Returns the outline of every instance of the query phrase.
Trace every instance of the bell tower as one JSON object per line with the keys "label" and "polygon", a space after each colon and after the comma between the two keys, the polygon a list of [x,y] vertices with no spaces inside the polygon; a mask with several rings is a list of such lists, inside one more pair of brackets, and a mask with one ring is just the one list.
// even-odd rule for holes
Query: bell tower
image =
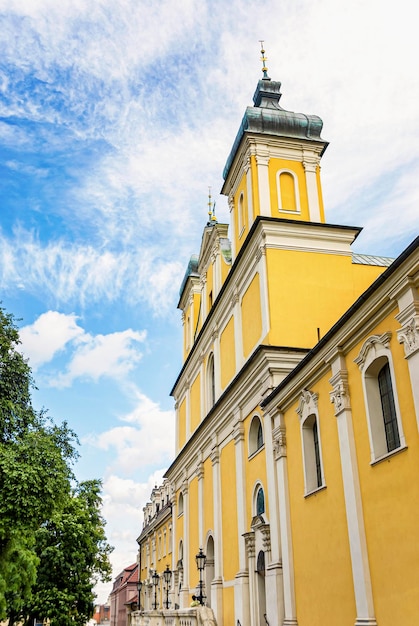
{"label": "bell tower", "polygon": [[231,235],[233,258],[237,255],[256,217],[262,216],[318,223],[325,223],[320,176],[320,160],[328,144],[320,137],[323,123],[319,116],[292,112],[284,109],[279,105],[281,82],[271,80],[267,72],[265,52],[262,45],[263,78],[259,81],[253,97],[254,107],[247,107],[223,173],[224,183],[221,192],[228,197],[231,216]]}

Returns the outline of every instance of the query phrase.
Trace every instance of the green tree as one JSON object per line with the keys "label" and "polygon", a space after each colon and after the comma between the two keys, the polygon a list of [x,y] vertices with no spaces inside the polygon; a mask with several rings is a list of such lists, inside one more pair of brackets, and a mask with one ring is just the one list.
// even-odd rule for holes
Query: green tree
{"label": "green tree", "polygon": [[[69,528],[90,521],[90,532],[79,546],[79,559],[84,562],[85,573],[80,598],[76,597],[77,591],[59,599],[63,613],[70,614],[78,602],[86,602],[88,583],[91,596],[96,576],[108,577],[110,570],[108,555],[110,549],[105,540],[103,521],[99,513],[100,498],[99,494],[100,482],[83,483],[77,487],[71,466],[78,456],[75,446],[78,442],[75,433],[65,424],[55,425],[44,411],[35,411],[32,405],[31,392],[34,387],[30,368],[18,349],[20,341],[13,317],[0,308],[0,619],[9,618],[10,625],[27,616],[29,608],[33,606],[32,595],[36,596],[39,608],[38,585],[42,587],[44,558],[42,539],[60,521]],[[41,614],[47,617],[50,604],[42,608]],[[61,619],[55,623],[64,624]]]}
{"label": "green tree", "polygon": [[100,513],[101,500],[100,493],[100,482],[95,480],[80,483],[73,491],[62,510],[55,513],[36,533],[36,552],[39,559],[38,571],[32,605],[27,613],[33,616],[48,617],[52,625],[67,626],[83,626],[93,614],[94,603],[93,584],[99,581],[109,581],[111,577],[111,569],[108,557],[112,549],[107,542],[104,529],[104,521]]}

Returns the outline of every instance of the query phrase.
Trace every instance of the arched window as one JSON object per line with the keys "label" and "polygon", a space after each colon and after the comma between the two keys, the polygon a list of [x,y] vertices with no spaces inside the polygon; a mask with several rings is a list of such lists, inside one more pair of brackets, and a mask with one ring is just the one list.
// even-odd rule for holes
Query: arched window
{"label": "arched window", "polygon": [[259,487],[256,497],[256,515],[261,515],[265,513],[265,501],[264,492],[262,487]]}
{"label": "arched window", "polygon": [[211,409],[215,402],[215,378],[214,357],[211,353],[208,359],[207,370],[207,383],[208,405],[208,410]]}
{"label": "arched window", "polygon": [[241,236],[245,228],[246,223],[245,216],[245,209],[244,196],[243,191],[240,195],[238,205],[238,231],[239,237]]}
{"label": "arched window", "polygon": [[400,447],[400,440],[397,421],[390,371],[388,361],[381,369],[378,375],[378,382],[380,393],[380,397],[382,408],[387,447],[389,452]]}
{"label": "arched window", "polygon": [[257,558],[257,562],[256,569],[257,573],[263,576],[265,576],[265,555],[264,551],[259,551]]}
{"label": "arched window", "polygon": [[396,387],[394,381],[391,352],[389,348],[391,333],[371,336],[364,343],[358,356],[355,360],[363,375],[363,384],[368,425],[371,448],[371,460],[375,461],[395,450],[404,447],[405,443],[398,405]]}
{"label": "arched window", "polygon": [[307,495],[325,485],[323,472],[318,412],[317,405],[318,394],[305,390],[301,394],[299,406],[297,410],[301,421],[301,432],[304,473],[305,493]]}
{"label": "arched window", "polygon": [[298,188],[298,180],[294,172],[287,170],[283,170],[277,173],[278,206],[280,212],[296,213],[294,212],[300,213],[300,202]]}
{"label": "arched window", "polygon": [[178,503],[178,515],[179,515],[183,514],[184,510],[184,500],[182,492],[179,494]]}
{"label": "arched window", "polygon": [[255,453],[262,448],[264,444],[263,429],[261,421],[259,416],[255,415],[252,420],[251,425],[249,431],[249,456]]}

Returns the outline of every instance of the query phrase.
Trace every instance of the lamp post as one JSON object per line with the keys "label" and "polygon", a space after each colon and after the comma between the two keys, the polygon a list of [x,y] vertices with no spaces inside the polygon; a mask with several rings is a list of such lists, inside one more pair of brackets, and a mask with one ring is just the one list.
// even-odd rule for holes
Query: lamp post
{"label": "lamp post", "polygon": [[206,562],[206,556],[203,552],[202,548],[200,548],[198,553],[195,558],[197,566],[199,573],[199,594],[196,599],[199,601],[200,605],[204,605],[204,600],[207,597],[203,593],[203,573],[205,568]]}
{"label": "lamp post", "polygon": [[171,584],[172,574],[168,564],[167,564],[165,569],[162,574],[164,581],[166,585],[166,595],[165,608],[169,610],[169,592]]}
{"label": "lamp post", "polygon": [[156,610],[157,608],[157,585],[158,587],[160,577],[156,570],[155,570],[152,576],[152,581],[154,588],[154,596],[153,609]]}

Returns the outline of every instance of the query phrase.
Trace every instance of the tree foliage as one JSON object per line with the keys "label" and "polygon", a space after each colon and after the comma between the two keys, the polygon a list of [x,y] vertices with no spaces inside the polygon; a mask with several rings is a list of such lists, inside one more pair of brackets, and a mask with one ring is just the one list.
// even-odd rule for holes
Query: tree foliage
{"label": "tree foliage", "polygon": [[[77,485],[71,467],[78,455],[76,449],[77,437],[67,424],[55,425],[44,411],[35,411],[32,404],[31,392],[34,387],[30,368],[18,349],[19,335],[12,316],[0,308],[0,619],[8,618],[11,625],[20,619],[25,619],[35,606],[40,617],[49,617],[52,624],[68,624],[62,617],[70,614],[74,625],[85,623],[91,614],[93,597],[92,590],[96,578],[106,579],[110,576],[109,549],[104,533],[104,522],[100,514],[100,481],[91,481]],[[46,586],[54,579],[57,583],[56,588],[57,596],[53,598],[46,593]],[[84,622],[78,621],[78,615],[83,615]],[[54,607],[59,607],[61,614],[56,613]]]}
{"label": "tree foliage", "polygon": [[50,618],[51,623],[63,626],[83,626],[92,615],[94,598],[92,590],[92,581],[109,580],[111,572],[108,557],[111,549],[106,540],[103,520],[100,513],[100,482],[92,480],[80,483],[68,499],[63,508],[52,516],[36,533],[36,550],[39,560],[37,582],[31,609],[31,614]]}

